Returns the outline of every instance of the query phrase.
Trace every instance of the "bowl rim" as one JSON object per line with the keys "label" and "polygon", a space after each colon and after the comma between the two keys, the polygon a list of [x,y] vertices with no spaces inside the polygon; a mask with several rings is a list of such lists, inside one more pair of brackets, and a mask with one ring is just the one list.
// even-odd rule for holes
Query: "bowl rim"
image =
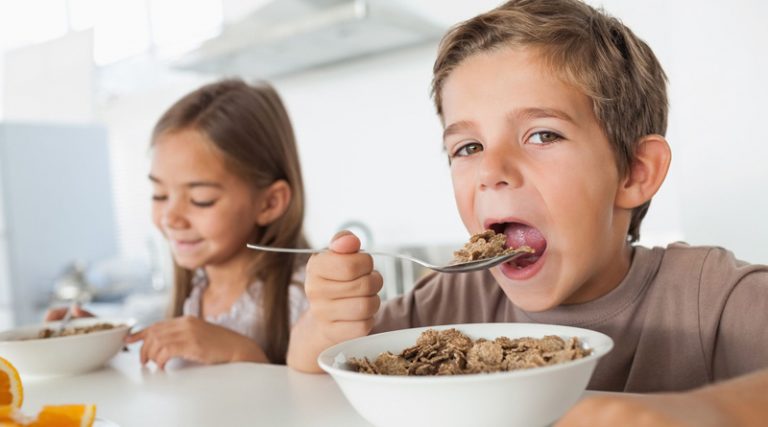
{"label": "bowl rim", "polygon": [[137,323],[136,319],[129,317],[84,317],[72,319],[69,326],[83,326],[91,324],[106,323],[112,324],[114,327],[109,329],[90,332],[89,333],[45,338],[31,338],[5,337],[5,335],[12,335],[16,333],[22,334],[26,332],[38,332],[46,328],[52,328],[57,326],[61,321],[55,321],[30,324],[20,326],[0,331],[0,345],[4,346],[8,345],[29,344],[45,342],[65,342],[68,340],[111,334],[127,331],[134,327]]}
{"label": "bowl rim", "polygon": [[[570,368],[589,363],[596,362],[613,349],[614,343],[611,337],[599,331],[573,326],[537,323],[511,322],[483,322],[481,323],[470,323],[438,325],[410,328],[388,331],[344,341],[326,349],[318,355],[317,362],[322,369],[333,377],[355,380],[361,380],[385,383],[423,384],[437,382],[442,384],[484,381],[496,381],[500,379],[520,378]],[[457,329],[464,333],[461,328],[475,328],[479,325],[497,325],[501,327],[529,327],[540,328],[555,327],[573,332],[572,336],[578,336],[577,333],[590,335],[599,340],[604,341],[598,346],[593,348],[592,354],[582,358],[552,365],[512,371],[487,373],[452,375],[407,376],[387,375],[379,375],[356,372],[336,367],[334,361],[342,352],[338,349],[352,343],[367,340],[380,335],[398,332],[420,332],[430,329],[442,330],[453,328]],[[566,335],[558,333],[561,337]],[[330,359],[331,363],[325,361]]]}

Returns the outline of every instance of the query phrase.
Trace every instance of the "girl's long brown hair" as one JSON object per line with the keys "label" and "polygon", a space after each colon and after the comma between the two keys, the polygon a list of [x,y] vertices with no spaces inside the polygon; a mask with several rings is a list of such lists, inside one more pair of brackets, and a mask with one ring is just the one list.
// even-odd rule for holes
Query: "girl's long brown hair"
{"label": "girl's long brown hair", "polygon": [[[192,128],[206,135],[218,152],[222,154],[229,169],[257,190],[263,190],[278,180],[285,180],[291,188],[291,201],[284,214],[273,222],[265,226],[255,226],[248,241],[262,245],[304,248],[308,246],[303,234],[304,192],[299,160],[293,130],[287,113],[277,92],[268,83],[250,85],[239,79],[227,79],[201,87],[180,99],[163,114],[153,130],[152,146],[160,135]],[[265,352],[271,363],[285,363],[290,330],[288,289],[296,267],[307,259],[291,254],[252,251],[252,262],[249,269],[252,282],[259,279],[263,284],[261,307],[262,311],[261,327],[267,340]],[[170,314],[174,317],[181,315],[184,302],[191,292],[192,271],[184,268],[174,262],[174,283]]]}

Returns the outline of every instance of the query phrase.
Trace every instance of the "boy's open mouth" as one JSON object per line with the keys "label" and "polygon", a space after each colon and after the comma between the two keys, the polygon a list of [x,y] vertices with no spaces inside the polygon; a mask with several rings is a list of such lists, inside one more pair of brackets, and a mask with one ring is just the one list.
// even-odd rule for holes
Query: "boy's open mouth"
{"label": "boy's open mouth", "polygon": [[519,269],[523,269],[535,263],[545,252],[547,245],[546,240],[541,232],[535,228],[525,224],[515,222],[501,223],[491,224],[490,228],[497,233],[506,235],[506,247],[511,248],[516,248],[522,246],[528,246],[536,252],[529,255],[525,255],[508,263]]}

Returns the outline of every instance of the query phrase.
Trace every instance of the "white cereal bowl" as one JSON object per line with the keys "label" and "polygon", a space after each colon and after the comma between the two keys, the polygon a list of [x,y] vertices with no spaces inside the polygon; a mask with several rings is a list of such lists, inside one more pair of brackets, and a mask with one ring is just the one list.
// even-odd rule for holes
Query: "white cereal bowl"
{"label": "white cereal bowl", "polygon": [[58,327],[59,322],[50,322],[43,324],[24,326],[0,332],[0,356],[10,361],[17,369],[22,377],[30,378],[72,375],[95,370],[102,366],[122,349],[124,345],[123,340],[135,322],[131,319],[99,318],[78,318],[72,320],[66,328],[83,327],[101,323],[108,323],[116,326],[111,329],[91,332],[82,334],[48,338],[37,338],[40,331],[46,328],[53,329]]}
{"label": "white cereal bowl", "polygon": [[434,326],[436,330],[455,328],[474,339],[483,338],[492,340],[500,336],[512,338],[529,337],[540,338],[546,335],[556,335],[563,338],[578,337],[586,348],[592,349],[592,354],[583,358],[555,365],[508,372],[446,376],[428,376],[416,377],[375,375],[354,372],[345,364],[348,357],[368,357],[371,361],[386,350],[398,355],[403,349],[413,346],[421,333],[430,327],[401,330],[372,335],[340,343],[322,352],[317,359],[320,367],[331,375],[353,407],[368,421],[379,427],[426,426],[546,426],[557,420],[582,396],[598,360],[613,348],[613,340],[606,335],[595,331],[573,327],[543,324],[507,323],[483,323]]}

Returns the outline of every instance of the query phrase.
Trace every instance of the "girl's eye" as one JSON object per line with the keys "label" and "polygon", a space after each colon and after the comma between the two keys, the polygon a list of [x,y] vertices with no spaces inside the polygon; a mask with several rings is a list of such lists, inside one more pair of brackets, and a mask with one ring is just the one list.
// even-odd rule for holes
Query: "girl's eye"
{"label": "girl's eye", "polygon": [[168,196],[166,195],[153,195],[152,198],[153,201],[158,202],[167,200]]}
{"label": "girl's eye", "polygon": [[555,142],[563,138],[560,135],[554,132],[550,131],[539,131],[534,133],[529,137],[527,142],[534,144],[540,145],[544,145]]}
{"label": "girl's eye", "polygon": [[483,150],[483,146],[479,143],[475,142],[471,142],[462,146],[457,150],[454,153],[452,157],[465,157],[479,152]]}
{"label": "girl's eye", "polygon": [[214,205],[216,201],[217,200],[205,201],[199,201],[191,200],[191,202],[194,206],[206,208],[204,207],[210,207]]}

